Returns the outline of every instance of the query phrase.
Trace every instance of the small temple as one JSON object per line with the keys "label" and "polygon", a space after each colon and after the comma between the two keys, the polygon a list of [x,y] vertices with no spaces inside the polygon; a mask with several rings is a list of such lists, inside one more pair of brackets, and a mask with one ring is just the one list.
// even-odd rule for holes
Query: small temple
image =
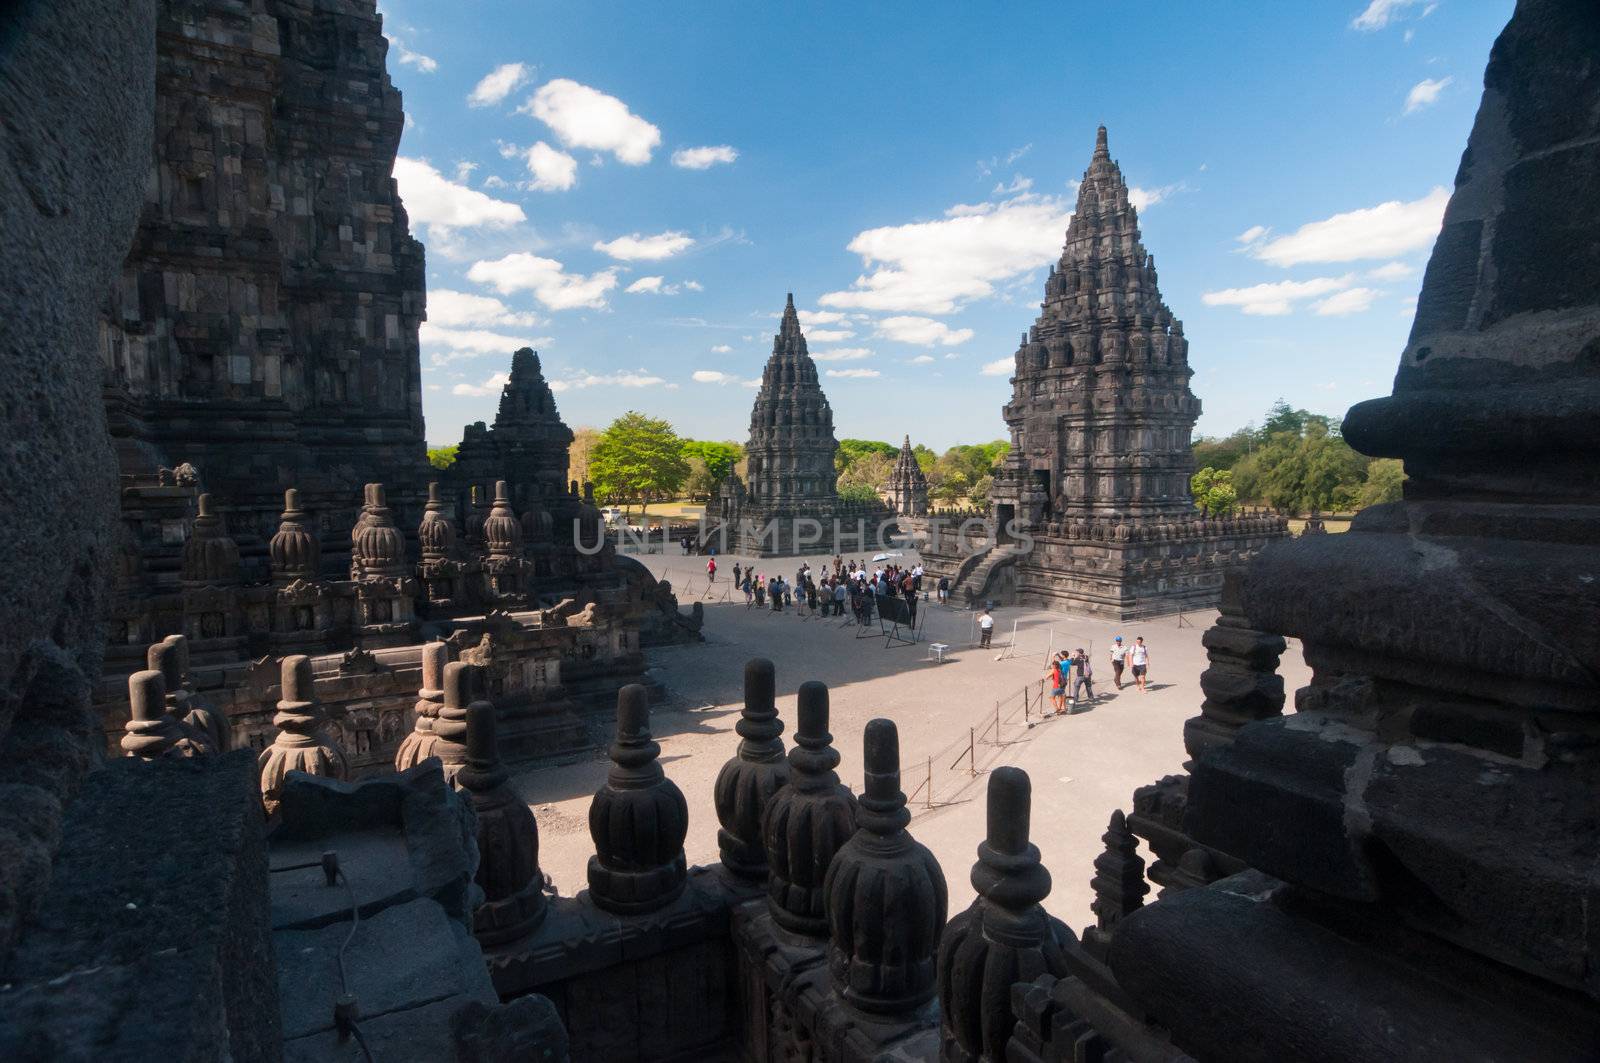
{"label": "small temple", "polygon": [[1286,522],[1275,515],[1205,520],[1193,504],[1191,435],[1201,404],[1188,386],[1192,374],[1183,327],[1160,298],[1154,257],[1142,245],[1136,207],[1101,126],[1059,258],[1049,271],[1040,314],[1016,350],[1012,399],[1003,409],[1011,445],[994,477],[989,528],[981,537],[933,536],[921,550],[929,572],[950,578],[957,600],[1013,602],[1120,620],[1217,605],[1224,571],[1242,566],[1269,541],[1287,535]]}

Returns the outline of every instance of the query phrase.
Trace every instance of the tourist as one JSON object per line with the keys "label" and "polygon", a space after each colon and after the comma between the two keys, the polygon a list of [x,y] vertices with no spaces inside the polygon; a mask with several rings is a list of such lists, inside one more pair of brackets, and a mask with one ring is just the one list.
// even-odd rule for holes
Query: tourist
{"label": "tourist", "polygon": [[706,567],[709,582],[714,582],[717,568],[715,557],[709,557]]}
{"label": "tourist", "polygon": [[948,576],[942,575],[939,579],[937,587],[938,600],[940,604],[948,605],[950,582]]}
{"label": "tourist", "polygon": [[1086,701],[1092,701],[1094,697],[1092,682],[1092,667],[1089,657],[1081,646],[1076,650],[1072,661],[1075,671],[1075,677],[1072,689],[1072,695],[1075,702],[1079,699],[1080,690],[1087,694]]}
{"label": "tourist", "polygon": [[920,562],[912,568],[911,573],[913,584],[913,592],[920,594],[922,579],[924,572],[923,567]]}
{"label": "tourist", "polygon": [[1132,673],[1137,689],[1142,693],[1147,691],[1148,649],[1141,636],[1136,638],[1130,654]]}
{"label": "tourist", "polygon": [[758,575],[754,583],[753,589],[755,598],[755,603],[757,607],[761,607],[765,605],[766,585],[763,579]]}
{"label": "tourist", "polygon": [[835,605],[835,615],[842,617],[845,611],[845,604],[848,596],[848,592],[845,581],[839,580],[835,580],[835,584],[833,594]]}
{"label": "tourist", "polygon": [[991,646],[994,624],[994,620],[986,604],[978,621],[980,632],[980,648],[987,648]]}
{"label": "tourist", "polygon": [[805,583],[804,589],[808,610],[811,615],[815,616],[817,612],[818,602],[818,591],[815,582],[808,578]]}
{"label": "tourist", "polygon": [[738,586],[742,584],[742,568],[740,563],[736,561],[733,570],[733,577],[735,585]]}
{"label": "tourist", "polygon": [[1114,639],[1110,652],[1110,656],[1113,672],[1113,682],[1116,689],[1122,689],[1122,679],[1128,650],[1124,644],[1122,636],[1118,635]]}
{"label": "tourist", "polygon": [[747,573],[740,584],[741,589],[745,597],[748,608],[752,603],[753,599],[753,582]]}
{"label": "tourist", "polygon": [[1053,659],[1048,663],[1046,677],[1051,689],[1051,700],[1054,707],[1054,715],[1059,716],[1063,714],[1066,691],[1066,686],[1064,669],[1067,668],[1065,651],[1058,651]]}

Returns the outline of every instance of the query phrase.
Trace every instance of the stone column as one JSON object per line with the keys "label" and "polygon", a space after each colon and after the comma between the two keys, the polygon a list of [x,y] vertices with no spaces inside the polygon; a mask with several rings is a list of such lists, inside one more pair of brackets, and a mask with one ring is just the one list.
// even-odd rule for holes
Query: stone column
{"label": "stone column", "polygon": [[443,665],[443,690],[441,702],[434,716],[432,727],[434,740],[429,754],[441,758],[445,779],[453,785],[456,775],[466,762],[467,719],[469,706],[476,701],[483,681],[480,666],[457,661]]}
{"label": "stone column", "polygon": [[854,835],[857,825],[857,801],[835,772],[840,759],[829,732],[829,694],[826,685],[815,680],[803,683],[798,691],[796,745],[788,752],[789,780],[766,804],[762,827],[767,857],[769,910],[778,925],[793,933],[825,939],[828,932],[824,889],[826,872],[839,848]]}
{"label": "stone column", "polygon": [[161,671],[143,670],[132,674],[128,681],[130,717],[120,744],[126,756],[150,760],[185,754],[178,748],[183,736],[182,728],[166,713],[166,690]]}
{"label": "stone column", "polygon": [[616,739],[608,751],[612,764],[605,784],[595,795],[589,811],[589,828],[597,851],[588,864],[589,894],[596,906],[618,915],[643,914],[669,905],[685,890],[686,860],[683,845],[688,823],[688,808],[679,787],[666,778],[657,759],[661,748],[650,736],[648,693],[643,685],[630,684],[619,690]]}
{"label": "stone column", "polygon": [[931,1000],[936,993],[936,950],[946,918],[948,896],[943,874],[932,854],[905,830],[911,818],[900,785],[899,740],[894,722],[878,718],[868,722],[864,735],[865,788],[859,803],[859,829],[830,862],[825,883],[829,929],[828,963],[833,989],[841,1000],[863,1012],[883,1016],[906,1016]]}
{"label": "stone column", "polygon": [[1011,1006],[1011,986],[1047,975],[1063,977],[1067,972],[1063,944],[1071,940],[1070,931],[1039,906],[1051,890],[1051,874],[1041,865],[1039,849],[1030,843],[1031,781],[1022,769],[1002,765],[991,774],[988,787],[987,840],[980,844],[970,879],[979,896],[946,926],[939,944],[938,966],[941,1019],[941,1059],[950,1063],[1006,1063],[1006,1048],[1017,1021]]}
{"label": "stone column", "polygon": [[396,751],[395,771],[405,771],[431,756],[435,755],[434,748],[438,740],[434,730],[434,723],[443,703],[443,686],[444,670],[449,661],[449,645],[441,640],[424,644],[421,651],[421,685],[414,708],[414,723],[412,731],[407,734]]}
{"label": "stone column", "polygon": [[775,793],[788,781],[789,770],[780,736],[784,727],[775,707],[775,667],[769,659],[755,658],[746,663],[744,675],[744,705],[736,730],[741,739],[736,756],[724,763],[714,784],[714,802],[721,828],[717,835],[723,867],[739,878],[759,883],[767,879],[768,865],[762,834],[763,812]]}

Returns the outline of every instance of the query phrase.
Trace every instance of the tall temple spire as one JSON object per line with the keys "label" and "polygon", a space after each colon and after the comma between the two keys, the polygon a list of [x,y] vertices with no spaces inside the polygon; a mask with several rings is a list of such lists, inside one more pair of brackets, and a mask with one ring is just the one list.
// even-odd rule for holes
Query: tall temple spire
{"label": "tall temple spire", "polygon": [[1109,158],[1108,140],[1107,129],[1104,125],[1100,125],[1097,130],[1096,141],[1093,158]]}
{"label": "tall temple spire", "polygon": [[821,388],[817,368],[809,354],[791,292],[787,298],[781,321],[752,411],[748,459],[748,497],[756,506],[795,512],[833,506],[837,498],[833,455],[838,446],[833,431],[832,410]]}

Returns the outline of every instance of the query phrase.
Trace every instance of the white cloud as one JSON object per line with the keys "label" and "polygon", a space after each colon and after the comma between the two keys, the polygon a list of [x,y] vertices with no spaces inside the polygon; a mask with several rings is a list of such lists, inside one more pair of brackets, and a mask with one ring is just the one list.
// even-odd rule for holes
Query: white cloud
{"label": "white cloud", "polygon": [[566,191],[577,184],[577,161],[573,156],[552,147],[541,140],[528,149],[525,157],[526,165],[533,178],[528,187],[538,191]]}
{"label": "white cloud", "polygon": [[1186,188],[1184,182],[1179,182],[1148,189],[1138,186],[1129,187],[1129,200],[1136,210],[1143,212]]}
{"label": "white cloud", "polygon": [[477,163],[464,160],[456,162],[456,168],[454,177],[454,181],[461,184],[465,184],[469,181],[470,176],[478,167]]}
{"label": "white cloud", "polygon": [[549,381],[552,391],[558,393],[570,390],[580,390],[598,386],[605,386],[635,388],[645,388],[665,384],[664,378],[651,374],[641,369],[633,372],[617,372],[602,374],[583,374]]}
{"label": "white cloud", "polygon": [[486,397],[498,394],[503,387],[509,382],[509,374],[502,372],[493,375],[482,384],[477,385],[464,383],[458,383],[451,388],[452,394],[459,396]]}
{"label": "white cloud", "polygon": [[1253,225],[1235,238],[1236,242],[1247,245],[1252,244],[1264,237],[1271,231],[1269,226]]}
{"label": "white cloud", "polygon": [[931,355],[924,354],[915,357],[909,360],[909,364],[917,365],[920,364],[930,364],[936,361]]}
{"label": "white cloud", "polygon": [[428,321],[424,324],[439,327],[501,326],[528,327],[538,325],[540,320],[535,313],[513,311],[500,300],[492,297],[439,288],[434,288],[427,293],[427,305]]}
{"label": "white cloud", "polygon": [[729,145],[720,145],[679,149],[671,155],[671,164],[676,167],[693,170],[704,170],[718,164],[731,164],[738,158],[739,152]]}
{"label": "white cloud", "polygon": [[526,64],[516,62],[498,66],[478,82],[467,98],[470,107],[482,107],[499,103],[528,80],[532,72]]}
{"label": "white cloud", "polygon": [[943,219],[867,230],[857,235],[848,246],[872,272],[857,277],[850,289],[824,294],[818,302],[829,307],[940,314],[953,312],[959,305],[993,295],[997,284],[1045,264],[1058,255],[1070,212],[1059,198],[1024,194],[1001,203],[953,207]]}
{"label": "white cloud", "polygon": [[540,87],[518,111],[532,115],[549,126],[565,146],[611,153],[618,161],[634,166],[648,163],[661,140],[659,128],[631,112],[622,100],[565,78],[553,80]]}
{"label": "white cloud", "polygon": [[1013,179],[1009,187],[1003,183],[997,183],[991,191],[992,196],[1008,196],[1022,193],[1031,189],[1034,183],[1032,179],[1021,175],[1013,175]]}
{"label": "white cloud", "polygon": [[880,372],[872,369],[857,368],[839,370],[829,369],[825,371],[825,376],[832,378],[870,379],[881,376]]}
{"label": "white cloud", "polygon": [[637,232],[608,241],[593,243],[593,249],[604,253],[615,259],[626,261],[646,260],[651,261],[669,258],[693,246],[696,241],[683,232],[669,230],[658,234],[646,236]]}
{"label": "white cloud", "polygon": [[831,311],[812,311],[800,310],[796,312],[802,325],[808,328],[813,325],[835,324],[847,322],[847,314]]}
{"label": "white cloud", "polygon": [[397,60],[401,65],[410,66],[422,73],[431,73],[437,70],[438,65],[435,60],[427,56],[409,49],[398,36],[384,34],[386,39],[395,51]]}
{"label": "white cloud", "polygon": [[1412,87],[1407,95],[1403,113],[1408,115],[1432,105],[1438,100],[1444,89],[1454,82],[1453,76],[1447,76],[1440,79],[1424,79]]}
{"label": "white cloud", "polygon": [[705,290],[703,286],[700,282],[693,280],[687,280],[682,282],[682,288],[687,291],[693,291],[697,292]]}
{"label": "white cloud", "polygon": [[1007,168],[1030,152],[1034,145],[1030,142],[1007,153],[1004,157],[996,156],[977,164],[980,177],[988,177],[997,170]]}
{"label": "white cloud", "polygon": [[894,341],[929,347],[937,345],[956,346],[971,340],[975,332],[971,329],[952,329],[945,323],[931,318],[915,316],[894,316],[881,319],[876,325],[876,334]]}
{"label": "white cloud", "polygon": [[842,341],[854,338],[855,332],[848,329],[815,329],[806,331],[807,341],[825,343]]}
{"label": "white cloud", "polygon": [[702,291],[702,286],[693,281],[669,284],[664,283],[664,278],[659,276],[645,276],[635,281],[626,288],[624,292],[636,294],[655,294],[671,296],[676,295],[685,290]]}
{"label": "white cloud", "polygon": [[695,370],[692,375],[693,381],[701,383],[726,384],[735,381],[737,378],[727,372],[707,370]]}
{"label": "white cloud", "polygon": [[523,210],[516,204],[499,200],[448,179],[424,160],[397,156],[392,170],[411,223],[426,225],[435,231],[478,227],[503,228],[527,220]]}
{"label": "white cloud", "polygon": [[510,182],[497,175],[490,175],[483,180],[483,187],[495,189],[506,189],[511,187]]}
{"label": "white cloud", "polygon": [[840,348],[822,352],[810,352],[814,361],[825,362],[862,360],[873,355],[870,348]]}
{"label": "white cloud", "polygon": [[1317,278],[1305,281],[1285,281],[1259,284],[1249,287],[1206,292],[1202,294],[1202,302],[1208,306],[1236,306],[1248,315],[1277,316],[1290,313],[1295,302],[1340,291],[1348,287],[1353,278],[1348,276],[1337,278]]}
{"label": "white cloud", "polygon": [[[1377,31],[1404,17],[1406,10],[1424,1],[1422,0],[1370,0],[1368,6],[1350,22],[1351,28],[1365,32]],[[1425,17],[1430,14],[1436,5],[1429,3],[1419,17]]]}
{"label": "white cloud", "polygon": [[1370,308],[1374,300],[1383,293],[1375,289],[1363,287],[1355,287],[1335,294],[1311,304],[1319,316],[1343,316],[1363,312]]}
{"label": "white cloud", "polygon": [[741,386],[746,388],[755,389],[759,388],[762,382],[760,378],[754,378],[741,381]]}
{"label": "white cloud", "polygon": [[467,273],[468,279],[478,283],[490,285],[503,295],[525,290],[531,291],[542,304],[551,310],[570,309],[579,307],[602,308],[606,305],[605,294],[617,285],[615,270],[605,270],[587,275],[566,272],[559,261],[518,251],[496,260],[481,260],[472,264]]}
{"label": "white cloud", "polygon": [[1438,234],[1450,192],[1441,186],[1433,188],[1425,197],[1407,202],[1395,200],[1333,216],[1303,225],[1294,232],[1262,243],[1250,249],[1251,256],[1282,267],[1314,262],[1342,262],[1363,259],[1391,257],[1430,246]]}
{"label": "white cloud", "polygon": [[714,353],[730,353],[733,349],[730,345],[724,344],[718,344],[709,349]]}
{"label": "white cloud", "polygon": [[1015,359],[1008,357],[998,359],[984,364],[981,369],[981,375],[992,376],[1009,376],[1013,373],[1015,366]]}
{"label": "white cloud", "polygon": [[1366,275],[1369,279],[1381,281],[1392,281],[1405,279],[1415,275],[1417,271],[1416,267],[1406,263],[1396,261],[1368,271]]}

